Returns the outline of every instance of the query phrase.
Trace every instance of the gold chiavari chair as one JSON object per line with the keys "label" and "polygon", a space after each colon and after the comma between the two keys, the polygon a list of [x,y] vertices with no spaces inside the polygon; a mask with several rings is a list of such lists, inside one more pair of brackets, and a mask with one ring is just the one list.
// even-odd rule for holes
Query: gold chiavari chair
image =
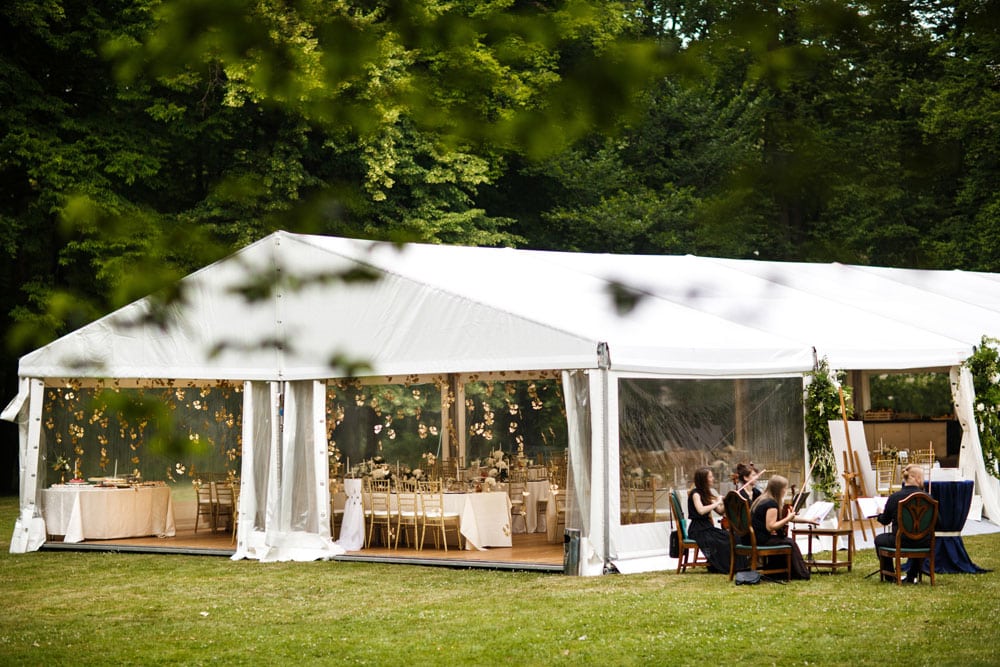
{"label": "gold chiavari chair", "polygon": [[372,479],[366,479],[367,496],[368,502],[365,511],[368,527],[366,538],[366,548],[370,547],[375,527],[381,526],[384,536],[384,544],[388,547],[392,531],[391,491],[389,479],[376,480]]}
{"label": "gold chiavari chair", "polygon": [[423,548],[427,530],[430,526],[435,542],[436,549],[443,545],[446,552],[448,547],[447,538],[448,530],[453,528],[460,550],[462,546],[462,539],[460,529],[461,516],[456,512],[447,512],[444,505],[444,497],[442,485],[440,480],[424,482],[421,494],[422,516],[422,526],[418,549]]}
{"label": "gold chiavari chair", "polygon": [[875,465],[876,479],[876,492],[880,495],[889,495],[899,488],[896,482],[896,476],[897,464],[894,459],[885,458],[877,460]]}
{"label": "gold chiavari chair", "polygon": [[511,531],[514,531],[514,522],[516,518],[520,519],[526,533],[527,531],[527,506],[526,499],[528,495],[526,479],[514,479],[508,479],[507,488],[511,506]]}
{"label": "gold chiavari chair", "polygon": [[[413,545],[419,550],[421,545],[418,539],[418,530],[420,523],[418,483],[414,480],[400,480],[397,486],[395,515],[396,519],[395,538],[393,544],[393,549],[398,549],[400,536],[404,532],[407,545]],[[413,543],[410,542],[409,531],[412,527],[413,537]]]}

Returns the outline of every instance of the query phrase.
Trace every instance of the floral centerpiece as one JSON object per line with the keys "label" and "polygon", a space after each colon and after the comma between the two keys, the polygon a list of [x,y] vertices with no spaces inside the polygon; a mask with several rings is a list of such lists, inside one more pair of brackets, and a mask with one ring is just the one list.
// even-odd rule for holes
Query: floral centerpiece
{"label": "floral centerpiece", "polygon": [[381,455],[376,455],[370,459],[363,461],[355,466],[352,471],[352,476],[362,478],[367,477],[374,480],[393,479],[393,471],[389,465]]}
{"label": "floral centerpiece", "polygon": [[491,452],[483,464],[486,469],[485,477],[501,481],[506,481],[509,471],[509,463],[501,448]]}

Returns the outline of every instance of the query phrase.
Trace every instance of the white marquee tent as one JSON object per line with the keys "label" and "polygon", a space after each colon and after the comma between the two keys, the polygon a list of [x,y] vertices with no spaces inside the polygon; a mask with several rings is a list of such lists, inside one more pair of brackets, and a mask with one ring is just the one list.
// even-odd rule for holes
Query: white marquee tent
{"label": "white marquee tent", "polygon": [[[71,378],[131,380],[239,381],[244,383],[242,485],[237,556],[266,560],[323,558],[338,551],[329,534],[324,393],[333,354],[369,362],[372,376],[393,377],[500,372],[562,371],[567,406],[571,478],[575,480],[569,522],[582,530],[584,571],[600,571],[604,563],[665,552],[667,532],[647,525],[621,526],[618,520],[617,380],[624,377],[724,378],[799,376],[813,368],[817,356],[828,358],[831,368],[849,370],[950,369],[963,435],[960,465],[965,476],[975,479],[986,515],[1000,520],[997,483],[986,472],[972,415],[972,378],[960,366],[984,335],[1000,336],[1000,276],[992,274],[732,260],[685,256],[620,256],[410,244],[400,247],[383,243],[277,232],[183,279],[185,301],[170,306],[173,323],[166,330],[144,320],[150,301],[142,299],[21,358],[19,392],[2,416],[21,425],[21,509],[10,548],[17,553],[37,549],[45,539],[38,484],[42,391]],[[272,281],[278,288],[265,298],[248,303],[237,289],[251,279]],[[620,315],[611,296],[615,290],[639,297],[634,310]],[[372,282],[343,282],[337,275],[360,268],[371,270],[380,278]]]}

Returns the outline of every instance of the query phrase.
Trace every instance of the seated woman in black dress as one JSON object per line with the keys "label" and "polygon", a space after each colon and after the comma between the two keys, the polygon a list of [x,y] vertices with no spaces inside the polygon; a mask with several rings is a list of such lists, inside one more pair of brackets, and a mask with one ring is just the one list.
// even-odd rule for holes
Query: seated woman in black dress
{"label": "seated woman in black dress", "polygon": [[785,493],[788,487],[788,480],[781,476],[775,475],[769,481],[765,490],[751,506],[751,521],[758,546],[785,544],[791,545],[791,575],[793,579],[809,580],[810,571],[803,558],[797,544],[787,533],[788,524],[794,521],[813,523],[818,525],[818,521],[796,519],[796,514],[791,509],[782,517],[782,505]]}
{"label": "seated woman in black dress", "polygon": [[701,467],[694,472],[694,485],[688,493],[688,536],[697,543],[709,562],[709,571],[728,573],[730,566],[730,546],[728,533],[715,525],[713,513],[723,514],[723,499],[716,494],[713,488],[715,483],[713,471],[707,467]]}
{"label": "seated woman in black dress", "polygon": [[734,486],[740,496],[751,503],[757,499],[761,494],[760,489],[754,484],[760,474],[752,462],[748,463],[740,462],[736,467],[734,472],[731,476]]}

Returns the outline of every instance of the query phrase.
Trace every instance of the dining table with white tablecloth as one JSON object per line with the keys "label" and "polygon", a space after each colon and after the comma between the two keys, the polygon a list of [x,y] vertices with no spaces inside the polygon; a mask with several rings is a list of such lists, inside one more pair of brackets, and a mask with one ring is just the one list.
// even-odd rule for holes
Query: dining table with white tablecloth
{"label": "dining table with white tablecloth", "polygon": [[466,548],[484,550],[488,547],[512,547],[511,515],[510,517],[511,503],[507,493],[503,492],[484,492],[480,493],[444,493],[446,511],[455,511],[458,500],[461,505],[460,516],[460,531],[466,542]]}
{"label": "dining table with white tablecloth", "polygon": [[526,484],[525,509],[525,532],[530,533],[541,532],[545,532],[547,523],[543,515],[540,525],[538,519],[538,502],[547,500],[550,492],[550,485],[547,479],[540,479],[538,480],[529,480]]}
{"label": "dining table with white tablecloth", "polygon": [[[443,492],[444,509],[446,513],[459,515],[460,521],[459,531],[465,540],[466,548],[484,550],[490,547],[512,547],[510,510],[511,504],[507,493],[498,490],[491,492]],[[348,496],[343,492],[338,492],[333,495],[333,505],[335,509],[344,509]],[[396,493],[390,495],[390,507],[392,511],[397,511]],[[366,496],[363,500],[365,509],[368,509],[368,500]],[[345,525],[347,519],[345,508]],[[349,480],[345,480],[345,488]]]}
{"label": "dining table with white tablecloth", "polygon": [[66,484],[53,486],[42,491],[42,509],[48,535],[62,535],[65,543],[75,543],[87,540],[115,539],[150,536],[173,537],[176,533],[171,489],[164,484],[108,488],[95,486]]}

